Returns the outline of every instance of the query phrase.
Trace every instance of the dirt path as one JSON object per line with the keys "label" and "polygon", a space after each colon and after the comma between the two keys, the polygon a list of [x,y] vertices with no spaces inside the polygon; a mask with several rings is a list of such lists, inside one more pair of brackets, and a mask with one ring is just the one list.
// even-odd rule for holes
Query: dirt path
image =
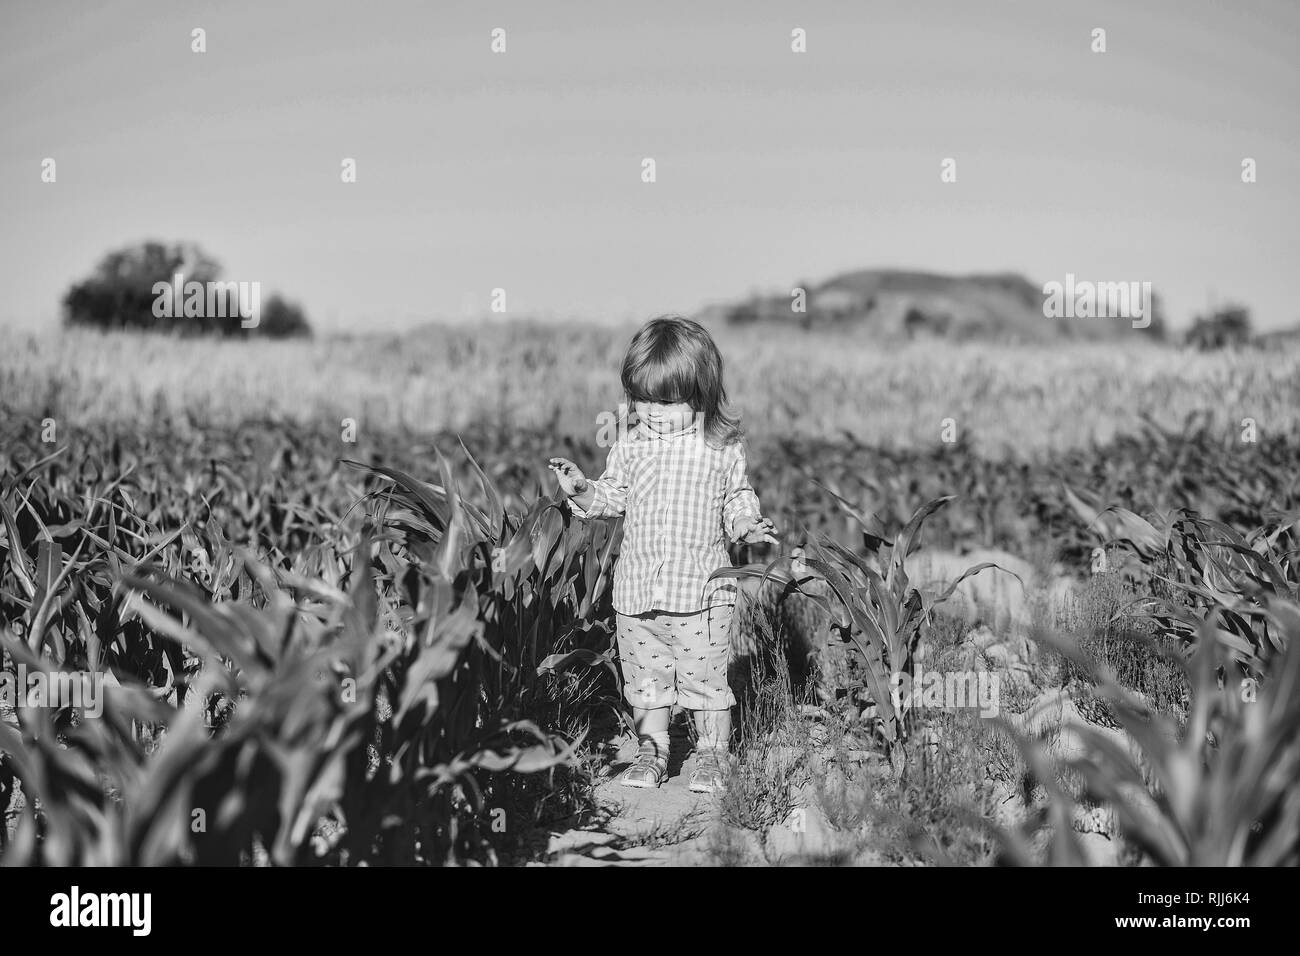
{"label": "dirt path", "polygon": [[675,723],[667,781],[658,789],[631,788],[618,783],[618,776],[636,754],[636,740],[625,740],[606,775],[596,787],[596,798],[609,815],[600,825],[553,834],[547,848],[547,865],[663,866],[792,864],[827,861],[844,842],[834,833],[813,800],[798,800],[791,817],[760,833],[727,824],[721,795],[691,793],[687,785],[696,761],[684,728]]}
{"label": "dirt path", "polygon": [[637,752],[636,739],[625,739],[596,789],[596,798],[609,815],[605,823],[597,828],[574,830],[552,836],[548,849],[551,865],[681,865],[704,853],[704,836],[717,814],[717,800],[712,795],[689,792],[687,783],[695,761],[685,727],[677,720],[671,730],[671,747],[667,781],[657,789],[627,787],[618,782],[618,777]]}

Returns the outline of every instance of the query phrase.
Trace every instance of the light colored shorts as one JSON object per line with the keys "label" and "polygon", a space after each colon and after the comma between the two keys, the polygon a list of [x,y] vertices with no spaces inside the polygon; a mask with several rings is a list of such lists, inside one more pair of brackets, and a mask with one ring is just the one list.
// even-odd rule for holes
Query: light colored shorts
{"label": "light colored shorts", "polygon": [[624,681],[626,700],[635,707],[653,709],[677,705],[688,710],[727,710],[736,703],[727,681],[730,647],[729,631],[734,609],[732,604],[723,604],[695,613],[670,613],[653,611],[638,615],[617,614],[617,643]]}

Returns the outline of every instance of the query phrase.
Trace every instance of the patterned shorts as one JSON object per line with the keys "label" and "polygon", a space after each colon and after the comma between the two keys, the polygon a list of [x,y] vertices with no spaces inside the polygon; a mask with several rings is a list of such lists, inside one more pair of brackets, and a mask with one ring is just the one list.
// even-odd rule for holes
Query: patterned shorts
{"label": "patterned shorts", "polygon": [[635,707],[653,709],[677,705],[688,710],[726,710],[736,703],[727,681],[730,650],[729,630],[733,612],[733,605],[724,604],[696,613],[650,612],[638,615],[617,615],[617,640],[627,701]]}

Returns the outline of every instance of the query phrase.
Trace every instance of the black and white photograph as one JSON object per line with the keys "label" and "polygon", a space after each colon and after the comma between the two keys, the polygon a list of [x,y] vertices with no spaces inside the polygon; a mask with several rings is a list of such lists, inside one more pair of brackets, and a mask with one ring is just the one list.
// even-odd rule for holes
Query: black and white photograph
{"label": "black and white photograph", "polygon": [[258,897],[322,871],[868,868],[971,889],[1049,867],[1027,887],[1093,886],[1084,933],[1173,927],[1232,942],[1252,926],[1251,895],[1226,874],[1300,864],[1300,12],[1293,0],[678,1],[2,0],[0,22],[0,861],[15,886],[47,870],[31,923],[147,937],[166,893],[205,871]]}

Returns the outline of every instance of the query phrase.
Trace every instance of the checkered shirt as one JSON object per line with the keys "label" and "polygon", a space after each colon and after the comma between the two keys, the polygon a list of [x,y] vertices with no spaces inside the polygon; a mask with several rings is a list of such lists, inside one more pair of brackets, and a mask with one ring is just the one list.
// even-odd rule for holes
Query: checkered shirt
{"label": "checkered shirt", "polygon": [[739,442],[717,449],[705,441],[696,425],[682,431],[664,435],[636,427],[610,449],[604,474],[593,482],[594,500],[585,512],[572,498],[568,501],[573,514],[581,518],[624,516],[623,540],[614,574],[613,605],[620,614],[635,615],[655,610],[678,613],[695,612],[714,605],[735,602],[735,584],[724,579],[708,583],[709,574],[730,564],[726,542],[736,539],[736,522],[744,515],[757,522],[761,514],[758,498],[748,481],[744,446]]}

